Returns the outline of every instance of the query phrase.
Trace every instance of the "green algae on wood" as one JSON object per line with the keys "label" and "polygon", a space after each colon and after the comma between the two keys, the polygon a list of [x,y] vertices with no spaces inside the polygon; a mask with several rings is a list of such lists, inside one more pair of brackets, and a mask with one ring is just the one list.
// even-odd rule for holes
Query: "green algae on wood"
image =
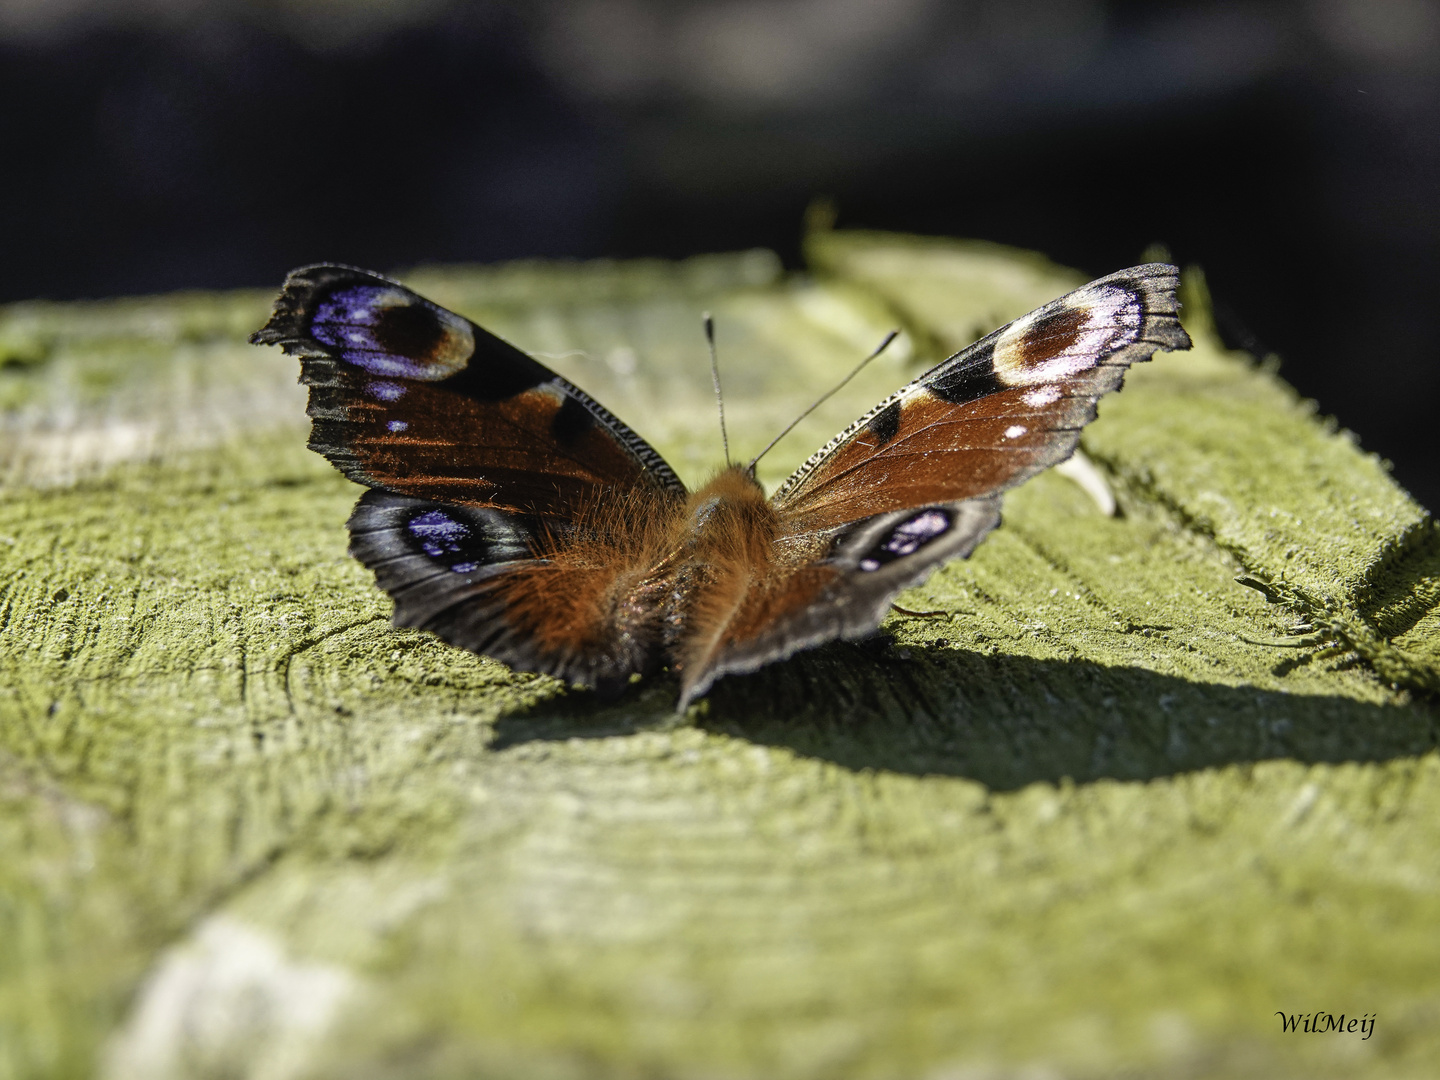
{"label": "green algae on wood", "polygon": [[[357,491],[306,450],[293,362],[240,344],[266,304],[249,293],[11,308],[0,320],[16,359],[0,370],[7,485],[0,497],[0,851],[0,1077],[829,1076],[1429,1076],[1439,1055],[1440,765],[1433,705],[1440,570],[1432,522],[1351,439],[1324,426],[1271,374],[1199,333],[1196,349],[1137,367],[1084,438],[1123,510],[1110,518],[1066,478],[1049,473],[1006,498],[1006,524],[967,562],[950,565],[904,601],[941,617],[893,617],[879,640],[830,646],[728,681],[677,727],[663,678],[610,705],[387,626],[388,604],[346,554],[343,522]],[[1074,273],[1002,248],[874,234],[823,233],[811,239],[815,278],[785,276],[763,252],[665,263],[423,269],[411,282],[537,352],[645,433],[692,483],[719,462],[698,313],[717,313],[735,442],[757,447],[897,322],[912,332],[827,414],[777,449],[772,480],[920,365],[1074,284]],[[1374,1038],[1281,1035],[1275,1010],[1377,1013]],[[204,419],[243,390],[250,403],[218,431]]]}

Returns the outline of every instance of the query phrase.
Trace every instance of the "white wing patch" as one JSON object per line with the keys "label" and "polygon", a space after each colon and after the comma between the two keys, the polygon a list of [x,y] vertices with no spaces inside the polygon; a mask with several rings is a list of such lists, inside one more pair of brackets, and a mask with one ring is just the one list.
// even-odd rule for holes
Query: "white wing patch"
{"label": "white wing patch", "polygon": [[1043,308],[1014,322],[998,334],[993,351],[993,370],[998,381],[1007,386],[1023,386],[1054,382],[1094,367],[1098,359],[1137,339],[1144,317],[1138,299],[1127,289],[1109,286],[1081,289],[1067,298],[1063,308]]}
{"label": "white wing patch", "polygon": [[1052,385],[1046,385],[1026,392],[1022,397],[1022,401],[1029,407],[1038,408],[1051,404],[1058,400],[1061,395],[1061,391],[1059,387]]}

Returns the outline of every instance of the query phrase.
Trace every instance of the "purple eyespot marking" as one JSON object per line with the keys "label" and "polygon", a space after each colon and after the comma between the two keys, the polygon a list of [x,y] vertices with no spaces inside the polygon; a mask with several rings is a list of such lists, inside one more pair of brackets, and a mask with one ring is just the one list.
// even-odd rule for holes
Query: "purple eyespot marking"
{"label": "purple eyespot marking", "polygon": [[404,523],[409,554],[424,554],[438,569],[446,569],[456,574],[468,575],[499,563],[520,561],[531,557],[530,534],[523,524],[500,512],[483,508],[458,509],[437,507],[418,511]]}
{"label": "purple eyespot marking", "polygon": [[368,382],[365,389],[369,395],[381,401],[392,402],[397,401],[405,395],[407,388],[397,383],[377,380]]}
{"label": "purple eyespot marking", "polygon": [[396,433],[404,432],[409,426],[408,422],[399,420],[389,420],[386,426],[389,432]]}
{"label": "purple eyespot marking", "polygon": [[951,517],[946,511],[938,509],[928,509],[897,525],[883,541],[869,551],[858,563],[860,570],[875,571],[885,564],[912,554],[937,537],[949,531],[951,524]]}
{"label": "purple eyespot marking", "polygon": [[923,513],[897,526],[883,546],[885,550],[899,557],[911,554],[928,541],[948,530],[950,524],[948,515],[938,510],[928,510]]}
{"label": "purple eyespot marking", "polygon": [[398,286],[358,284],[336,290],[317,304],[308,327],[314,340],[337,351],[340,359],[376,376],[434,381],[445,379],[464,368],[474,350],[474,337],[469,323]]}
{"label": "purple eyespot marking", "polygon": [[[311,319],[310,332],[316,341],[342,350],[349,360],[351,351],[360,354],[381,349],[374,332],[381,315],[398,300],[404,301],[396,290],[378,286],[356,286],[335,292],[318,304]],[[369,367],[358,355],[352,362]]]}
{"label": "purple eyespot marking", "polygon": [[470,537],[470,530],[441,511],[431,510],[418,515],[408,523],[409,532],[420,544],[425,553],[433,558],[441,558],[446,555],[460,553],[461,544]]}

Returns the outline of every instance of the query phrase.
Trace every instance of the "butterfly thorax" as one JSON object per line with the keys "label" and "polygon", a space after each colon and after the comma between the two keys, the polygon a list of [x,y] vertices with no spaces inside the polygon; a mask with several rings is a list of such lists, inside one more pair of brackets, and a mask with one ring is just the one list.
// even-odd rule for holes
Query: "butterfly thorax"
{"label": "butterfly thorax", "polygon": [[777,530],[777,517],[760,485],[747,470],[739,466],[731,466],[718,474],[687,499],[683,543],[691,559],[713,562],[739,561],[748,564],[762,564],[769,559]]}
{"label": "butterfly thorax", "polygon": [[668,553],[656,568],[654,578],[664,596],[663,649],[672,665],[683,668],[685,659],[718,633],[729,621],[751,584],[765,575],[772,557],[778,520],[758,482],[742,467],[734,466],[724,470],[688,497],[682,513],[676,518]]}

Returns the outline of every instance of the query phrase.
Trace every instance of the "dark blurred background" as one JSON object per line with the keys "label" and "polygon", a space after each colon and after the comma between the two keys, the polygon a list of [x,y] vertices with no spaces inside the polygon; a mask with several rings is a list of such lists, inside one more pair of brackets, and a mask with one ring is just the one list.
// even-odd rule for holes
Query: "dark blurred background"
{"label": "dark blurred background", "polygon": [[1230,343],[1283,358],[1283,375],[1395,465],[1397,478],[1429,506],[1440,506],[1435,410],[1440,401],[1435,322],[1440,246],[1440,4],[1424,0],[1180,0],[1162,5],[1124,0],[543,0],[480,3],[445,0],[0,0],[0,301],[42,296],[62,299],[199,287],[277,285],[289,267],[324,258],[383,268],[423,261],[684,254],[767,245],[798,266],[803,210],[817,194],[836,200],[840,224],[976,237],[1033,248],[1097,275],[1130,264],[1155,240],[1206,271]]}

